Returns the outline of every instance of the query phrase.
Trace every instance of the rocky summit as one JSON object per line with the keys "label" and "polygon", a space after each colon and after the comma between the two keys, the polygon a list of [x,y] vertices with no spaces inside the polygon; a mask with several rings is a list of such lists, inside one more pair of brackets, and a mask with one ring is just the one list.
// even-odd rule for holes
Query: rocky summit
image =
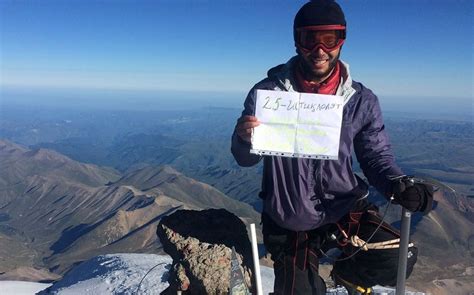
{"label": "rocky summit", "polygon": [[163,217],[158,226],[157,233],[165,251],[173,258],[173,264],[169,279],[170,286],[163,294],[174,294],[178,291],[183,291],[187,294],[229,294],[230,272],[232,247],[234,247],[244,275],[244,279],[247,286],[251,285],[252,256],[250,243],[245,225],[237,216],[224,209],[209,209],[200,211],[190,210],[179,210],[169,216]]}

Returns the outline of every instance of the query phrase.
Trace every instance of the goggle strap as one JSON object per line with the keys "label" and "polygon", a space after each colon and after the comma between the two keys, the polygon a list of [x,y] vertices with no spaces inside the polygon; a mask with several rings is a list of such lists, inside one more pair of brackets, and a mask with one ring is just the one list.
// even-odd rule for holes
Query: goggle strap
{"label": "goggle strap", "polygon": [[313,30],[346,30],[346,27],[342,25],[319,25],[315,26],[307,26],[296,28],[296,31]]}

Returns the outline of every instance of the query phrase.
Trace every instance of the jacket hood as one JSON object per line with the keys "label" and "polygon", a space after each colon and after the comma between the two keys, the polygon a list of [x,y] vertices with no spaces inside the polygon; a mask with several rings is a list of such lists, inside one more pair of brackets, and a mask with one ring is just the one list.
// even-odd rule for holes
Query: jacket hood
{"label": "jacket hood", "polygon": [[[268,78],[276,82],[279,87],[283,90],[291,92],[297,92],[294,88],[295,82],[293,73],[292,72],[298,60],[298,56],[293,56],[287,63],[278,65],[270,69],[267,73]],[[344,105],[348,102],[352,96],[356,92],[352,85],[352,79],[350,74],[349,65],[340,59],[340,61],[342,66],[341,69],[342,80],[335,94],[344,97]]]}

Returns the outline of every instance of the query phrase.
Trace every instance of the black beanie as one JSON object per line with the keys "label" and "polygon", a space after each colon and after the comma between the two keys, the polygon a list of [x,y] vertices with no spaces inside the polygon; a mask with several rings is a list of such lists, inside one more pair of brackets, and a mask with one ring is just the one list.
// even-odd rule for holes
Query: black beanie
{"label": "black beanie", "polygon": [[294,21],[294,29],[306,26],[329,25],[346,25],[345,17],[343,12],[340,6],[333,0],[315,0],[310,2],[309,2],[302,6],[296,15]]}

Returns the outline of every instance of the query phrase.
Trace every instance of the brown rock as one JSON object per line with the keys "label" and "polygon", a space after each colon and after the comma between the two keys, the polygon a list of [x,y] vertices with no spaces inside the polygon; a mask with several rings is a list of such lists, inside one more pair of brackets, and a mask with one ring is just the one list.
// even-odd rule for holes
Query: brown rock
{"label": "brown rock", "polygon": [[230,283],[230,265],[232,248],[234,246],[244,274],[244,279],[247,285],[251,286],[251,270],[253,265],[252,261],[251,246],[245,225],[238,217],[224,209],[209,209],[204,211],[181,210],[163,218],[158,226],[157,234],[160,239],[164,249],[173,259],[173,266],[171,270],[169,280],[170,286],[163,294],[175,294],[179,290],[187,294],[228,294]]}

